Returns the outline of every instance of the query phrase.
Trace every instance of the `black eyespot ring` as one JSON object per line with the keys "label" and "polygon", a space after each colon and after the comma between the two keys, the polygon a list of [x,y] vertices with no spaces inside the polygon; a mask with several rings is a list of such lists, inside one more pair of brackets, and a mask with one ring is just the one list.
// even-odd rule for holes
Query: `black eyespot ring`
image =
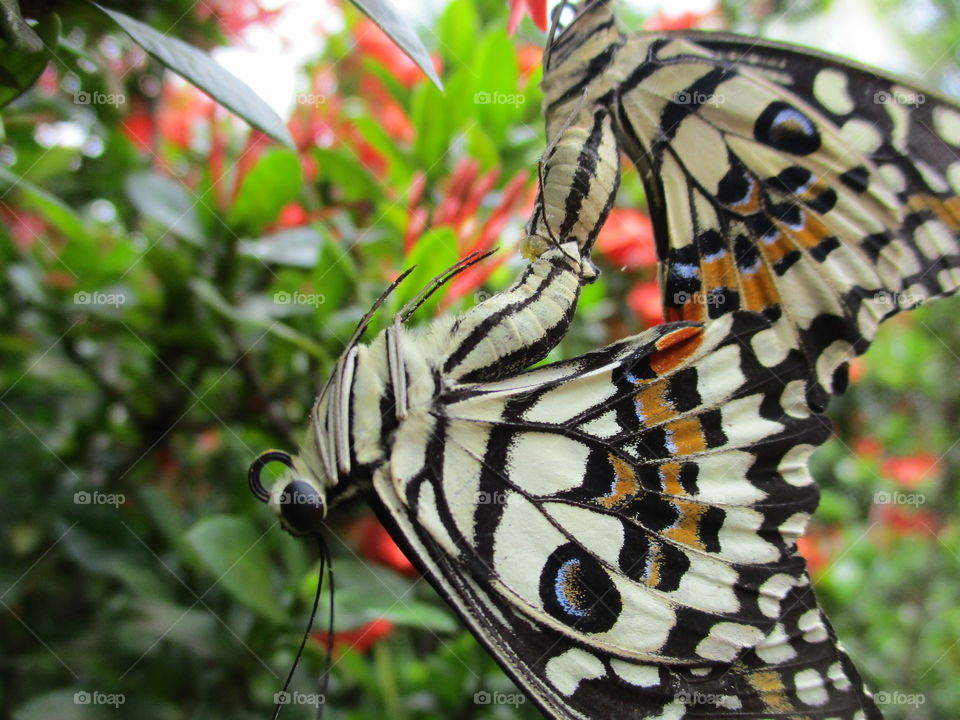
{"label": "black eyespot ring", "polygon": [[275,450],[268,450],[257,456],[251,465],[248,471],[248,483],[251,491],[260,501],[265,503],[269,501],[270,493],[263,485],[260,478],[260,474],[263,468],[268,464],[272,462],[280,462],[292,469],[294,466],[291,456],[283,451]]}

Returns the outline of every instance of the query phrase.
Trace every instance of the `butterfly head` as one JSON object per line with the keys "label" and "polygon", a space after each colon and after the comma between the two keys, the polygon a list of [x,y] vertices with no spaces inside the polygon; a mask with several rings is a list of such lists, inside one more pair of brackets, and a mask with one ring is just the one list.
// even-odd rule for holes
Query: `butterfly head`
{"label": "butterfly head", "polygon": [[[268,450],[257,457],[252,463],[248,472],[248,481],[251,490],[256,497],[270,506],[286,530],[296,536],[315,535],[321,530],[327,508],[326,493],[321,470],[315,470],[299,456],[292,456],[280,450]],[[270,490],[263,486],[260,475],[264,467],[272,462],[279,462],[287,466],[287,470],[276,480]]]}

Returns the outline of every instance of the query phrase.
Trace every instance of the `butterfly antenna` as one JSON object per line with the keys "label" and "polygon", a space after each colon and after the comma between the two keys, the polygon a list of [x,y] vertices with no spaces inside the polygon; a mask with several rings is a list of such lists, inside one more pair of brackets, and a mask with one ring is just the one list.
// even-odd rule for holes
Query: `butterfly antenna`
{"label": "butterfly antenna", "polygon": [[[275,708],[271,720],[277,720],[280,710],[286,702],[287,691],[291,681],[302,655],[317,613],[323,582],[325,568],[330,564],[329,552],[325,543],[320,536],[315,535],[321,548],[321,558],[317,589],[309,619],[301,642],[292,665],[283,686],[282,690],[276,696]],[[331,583],[331,620],[333,616],[332,577],[332,568],[329,575]],[[330,659],[330,653],[328,649],[327,663],[324,673],[324,679],[328,675]],[[328,633],[328,648],[331,644],[332,634],[332,624]],[[325,701],[325,696],[320,704],[321,712]]]}
{"label": "butterfly antenna", "polygon": [[483,254],[478,251],[466,256],[431,280],[423,290],[399,311],[398,316],[403,323],[436,292],[454,277],[465,270],[489,257],[497,251],[497,247]]}
{"label": "butterfly antenna", "polygon": [[334,590],[334,580],[332,562],[328,547],[319,536],[317,536],[321,549],[321,554],[326,556],[326,564],[330,597],[326,650],[326,658],[320,685],[322,700],[318,708],[317,720],[322,720],[324,713],[332,663],[334,644],[335,613]]}
{"label": "butterfly antenna", "polygon": [[554,11],[550,26],[542,64],[545,71],[549,66],[552,49],[562,13],[570,3],[569,0],[564,0]]}
{"label": "butterfly antenna", "polygon": [[416,266],[412,266],[406,270],[384,291],[361,319],[353,335],[347,344],[346,349],[351,348],[359,339],[368,326],[374,314],[401,283],[414,270]]}

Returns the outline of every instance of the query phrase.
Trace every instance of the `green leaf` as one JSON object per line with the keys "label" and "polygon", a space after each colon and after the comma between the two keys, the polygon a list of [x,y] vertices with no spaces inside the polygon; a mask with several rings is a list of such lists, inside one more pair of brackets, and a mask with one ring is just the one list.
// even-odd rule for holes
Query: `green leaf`
{"label": "green leaf", "polygon": [[504,31],[497,31],[484,38],[478,51],[475,67],[478,77],[473,102],[480,107],[478,113],[482,126],[497,143],[502,144],[506,141],[506,132],[511,122],[520,114],[521,108],[526,100],[525,95],[518,90],[518,71],[515,53],[512,44]]}
{"label": "green leaf", "polygon": [[[99,708],[90,704],[79,704],[76,699],[75,690],[71,688],[51,691],[34,697],[13,711],[12,716],[13,720],[48,720],[53,717],[62,720],[92,720]],[[113,706],[109,706],[108,710],[114,710]]]}
{"label": "green leaf", "polygon": [[226,70],[202,51],[174,37],[159,32],[153,28],[119,11],[108,9],[90,0],[92,4],[110,17],[125,31],[149,54],[164,65],[210,95],[214,99],[256,128],[291,148],[296,146],[281,117],[247,85]]}
{"label": "green leaf", "polygon": [[37,34],[25,21],[20,12],[18,0],[0,0],[0,35],[11,47],[15,51],[22,53],[41,53],[45,47],[43,41]]}
{"label": "green leaf", "polygon": [[306,336],[280,321],[272,318],[264,313],[257,314],[244,312],[228,303],[212,284],[202,278],[192,278],[189,284],[192,291],[206,304],[220,314],[239,324],[248,324],[263,328],[268,332],[279,337],[316,357],[327,358],[327,353],[322,347]]}
{"label": "green leaf", "polygon": [[313,268],[318,261],[325,238],[319,227],[307,226],[284,229],[256,240],[242,240],[239,245],[239,254],[258,259],[262,262],[305,268]]}
{"label": "green leaf", "polygon": [[353,4],[369,17],[396,43],[398,47],[420,67],[437,88],[442,90],[442,84],[435,71],[429,54],[417,35],[412,29],[411,24],[402,20],[389,0],[352,0]]}
{"label": "green leaf", "polygon": [[52,225],[70,239],[85,244],[90,243],[90,236],[83,221],[77,213],[60,199],[26,180],[17,176],[5,168],[0,167],[0,189],[5,191],[14,190],[18,202],[22,207],[39,213]]}
{"label": "green leaf", "polygon": [[337,198],[346,202],[363,200],[372,201],[379,199],[382,194],[382,185],[373,181],[370,171],[362,166],[357,158],[352,152],[341,150],[322,148],[315,148],[311,151],[316,159],[319,170],[319,176],[322,180],[331,184],[336,190]]}
{"label": "green leaf", "polygon": [[297,197],[301,188],[301,172],[299,160],[295,152],[281,148],[273,148],[265,152],[254,167],[245,176],[233,205],[228,214],[228,221],[231,225],[257,233],[277,218],[282,208]]}
{"label": "green leaf", "polygon": [[[57,14],[50,14],[44,17],[42,23],[38,26],[39,34],[25,24],[19,13],[15,0],[0,0],[0,10],[3,14],[4,25],[8,20],[14,24],[8,27],[10,33],[5,40],[0,40],[0,109],[11,102],[32,86],[45,68],[51,56],[51,49],[57,46],[60,29],[60,22]],[[10,17],[11,11],[16,19]]]}
{"label": "green leaf", "polygon": [[415,89],[412,99],[412,122],[416,130],[414,149],[417,159],[428,173],[435,174],[444,169],[439,162],[448,149],[451,131],[449,119],[447,113],[438,111],[444,104],[444,96],[435,86],[423,84]]}
{"label": "green leaf", "polygon": [[197,245],[203,244],[204,236],[196,208],[199,199],[193,196],[183,184],[171,178],[155,172],[145,172],[128,176],[125,185],[126,193],[138,210],[143,214],[159,223],[169,231]]}
{"label": "green leaf", "polygon": [[470,65],[475,51],[479,34],[479,23],[476,9],[473,0],[454,0],[447,7],[439,19],[437,33],[439,37],[439,46],[448,65]]}
{"label": "green leaf", "polygon": [[216,583],[241,603],[269,620],[279,623],[287,623],[288,615],[278,601],[276,592],[269,574],[270,559],[261,534],[249,520],[238,516],[218,515],[199,521],[187,532],[187,537],[215,578]]}
{"label": "green leaf", "polygon": [[[406,262],[407,266],[416,265],[416,267],[398,289],[396,293],[396,302],[398,307],[414,297],[436,277],[458,261],[458,250],[457,239],[453,230],[447,226],[430,230],[421,237],[409,255]],[[435,310],[443,293],[442,289],[434,294],[416,313],[420,318],[429,317]]]}

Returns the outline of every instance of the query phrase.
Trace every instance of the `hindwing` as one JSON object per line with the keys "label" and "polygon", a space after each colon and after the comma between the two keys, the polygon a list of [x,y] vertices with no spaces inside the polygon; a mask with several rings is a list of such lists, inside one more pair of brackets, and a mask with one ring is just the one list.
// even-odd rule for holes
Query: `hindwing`
{"label": "hindwing", "polygon": [[849,717],[869,700],[817,609],[795,544],[819,496],[805,463],[810,452],[830,434],[823,418],[810,410],[804,394],[805,362],[801,354],[782,347],[769,320],[756,313],[736,312],[705,326],[675,322],[577,358],[490,383],[447,385],[430,411],[401,423],[389,464],[377,473],[373,486],[382,512],[434,582],[524,689],[555,717],[596,717],[594,703],[617,709],[616,717],[684,717],[736,715],[749,706],[760,712],[793,709],[809,717]]}

